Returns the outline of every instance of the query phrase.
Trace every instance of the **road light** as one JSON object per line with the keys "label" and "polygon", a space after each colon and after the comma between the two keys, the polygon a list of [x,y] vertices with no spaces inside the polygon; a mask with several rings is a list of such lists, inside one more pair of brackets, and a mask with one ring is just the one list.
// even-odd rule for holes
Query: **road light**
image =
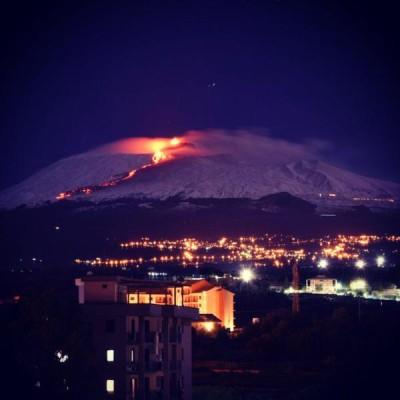
{"label": "road light", "polygon": [[377,267],[383,267],[385,263],[385,261],[386,261],[384,256],[381,255],[376,258],[376,263]]}
{"label": "road light", "polygon": [[359,269],[364,269],[364,268],[366,264],[366,262],[364,260],[360,259],[358,259],[355,263],[355,267]]}
{"label": "road light", "polygon": [[366,290],[367,286],[367,282],[363,279],[357,279],[350,282],[350,289],[353,291],[358,292],[362,292]]}
{"label": "road light", "polygon": [[320,260],[319,260],[318,264],[318,268],[322,269],[326,269],[327,268],[329,264],[327,259],[322,259]]}
{"label": "road light", "polygon": [[255,279],[255,275],[252,269],[248,268],[243,268],[240,272],[240,278],[243,282],[248,283]]}

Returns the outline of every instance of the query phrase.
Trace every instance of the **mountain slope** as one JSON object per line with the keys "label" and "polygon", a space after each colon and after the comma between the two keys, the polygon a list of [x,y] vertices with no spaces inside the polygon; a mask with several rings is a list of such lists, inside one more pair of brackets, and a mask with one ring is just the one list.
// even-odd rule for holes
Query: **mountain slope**
{"label": "mountain slope", "polygon": [[[108,154],[91,152],[63,159],[41,171],[19,184],[0,193],[0,208],[13,208],[21,205],[34,206],[55,201],[60,192],[72,191],[81,188],[92,187],[90,194],[75,193],[68,201],[85,199],[96,203],[111,202],[127,198],[144,198],[163,199],[178,195],[185,198],[248,198],[257,199],[273,193],[286,192],[314,203],[322,203],[329,201],[347,205],[375,202],[379,205],[393,205],[400,197],[400,185],[358,175],[317,160],[302,160],[277,163],[267,160],[254,160],[225,155],[182,157],[150,166],[151,155]],[[137,173],[130,179],[119,179],[117,184],[107,187],[100,186],[105,182],[127,175],[130,171],[138,169]]]}

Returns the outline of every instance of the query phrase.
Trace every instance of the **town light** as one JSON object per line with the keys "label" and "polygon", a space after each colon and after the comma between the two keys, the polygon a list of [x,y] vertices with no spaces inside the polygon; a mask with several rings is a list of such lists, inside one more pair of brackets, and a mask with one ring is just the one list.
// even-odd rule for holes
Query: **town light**
{"label": "town light", "polygon": [[381,255],[376,258],[376,263],[378,267],[383,267],[385,263],[385,261],[386,261],[384,256]]}
{"label": "town light", "polygon": [[318,268],[322,269],[326,269],[327,268],[329,264],[327,259],[322,259],[320,260],[319,260],[318,264]]}
{"label": "town light", "polygon": [[243,282],[248,283],[252,281],[255,277],[255,275],[252,269],[248,268],[243,268],[240,272],[240,278]]}
{"label": "town light", "polygon": [[361,279],[357,279],[350,282],[350,289],[353,291],[365,291],[367,287],[367,283],[365,280]]}
{"label": "town light", "polygon": [[365,267],[366,263],[364,260],[360,259],[358,259],[355,263],[355,267],[359,269],[363,269]]}

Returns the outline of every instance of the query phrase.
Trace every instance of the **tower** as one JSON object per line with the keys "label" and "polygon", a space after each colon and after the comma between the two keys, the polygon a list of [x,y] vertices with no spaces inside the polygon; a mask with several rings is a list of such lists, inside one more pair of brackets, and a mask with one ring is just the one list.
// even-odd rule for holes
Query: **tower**
{"label": "tower", "polygon": [[299,292],[300,286],[300,278],[299,267],[297,261],[292,262],[292,286],[293,290],[292,305],[292,311],[294,314],[300,312],[300,296],[298,290]]}

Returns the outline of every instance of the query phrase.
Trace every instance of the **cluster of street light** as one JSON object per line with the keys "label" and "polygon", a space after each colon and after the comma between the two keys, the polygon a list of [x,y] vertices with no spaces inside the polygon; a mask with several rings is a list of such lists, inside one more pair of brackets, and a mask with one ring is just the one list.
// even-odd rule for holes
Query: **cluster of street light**
{"label": "cluster of street light", "polygon": [[[344,263],[353,266],[358,269],[363,269],[368,265],[375,265],[380,268],[388,265],[385,256],[380,253],[371,263],[370,244],[375,246],[379,243],[400,241],[399,236],[349,235],[325,236],[321,238],[302,239],[289,235],[264,235],[259,237],[251,236],[244,236],[237,238],[223,237],[213,241],[193,238],[154,240],[145,237],[138,240],[120,243],[120,249],[128,253],[123,257],[108,258],[76,259],[75,262],[93,266],[108,266],[112,267],[141,265],[147,263],[172,263],[184,266],[189,265],[198,265],[206,263],[231,263],[249,261],[261,266],[267,266],[282,267],[289,264],[294,260],[316,265],[322,270],[328,268],[330,264]],[[127,256],[131,250],[135,250],[135,257]]]}
{"label": "cluster of street light", "polygon": [[[375,264],[373,264],[379,268],[383,268],[385,266],[386,260],[384,256],[382,255],[378,255],[375,260]],[[367,262],[363,259],[359,258],[354,262],[354,266],[358,269],[362,270],[363,269],[367,266]],[[327,269],[329,265],[329,261],[325,258],[321,258],[318,262],[317,264],[318,268],[322,269]]]}

